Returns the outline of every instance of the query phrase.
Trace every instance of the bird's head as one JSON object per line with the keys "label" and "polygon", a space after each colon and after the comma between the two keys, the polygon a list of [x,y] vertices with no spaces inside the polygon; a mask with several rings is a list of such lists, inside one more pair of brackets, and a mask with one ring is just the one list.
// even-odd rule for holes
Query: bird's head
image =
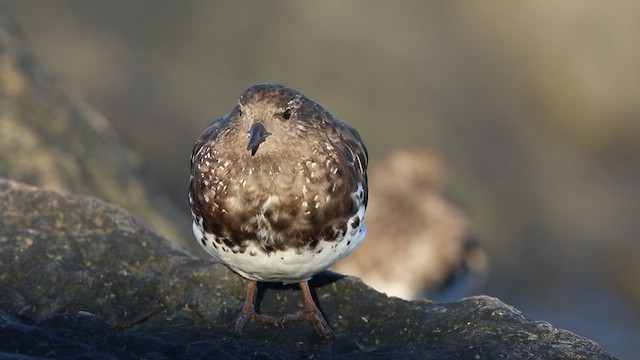
{"label": "bird's head", "polygon": [[261,145],[268,142],[279,143],[287,143],[289,138],[297,133],[310,131],[317,128],[327,117],[327,112],[322,107],[299,92],[283,85],[275,84],[257,84],[244,91],[239,98],[235,113],[239,121],[240,130],[247,132],[247,142],[246,149],[251,152],[252,156],[256,154]]}

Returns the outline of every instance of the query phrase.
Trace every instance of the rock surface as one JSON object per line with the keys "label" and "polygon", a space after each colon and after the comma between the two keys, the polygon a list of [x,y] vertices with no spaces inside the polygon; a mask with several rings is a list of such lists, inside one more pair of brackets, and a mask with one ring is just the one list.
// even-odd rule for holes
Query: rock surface
{"label": "rock surface", "polygon": [[[319,305],[339,335],[331,341],[320,340],[308,324],[287,324],[282,330],[249,323],[242,338],[234,336],[227,325],[235,316],[243,301],[245,281],[219,264],[193,257],[143,226],[123,209],[86,196],[64,195],[8,180],[0,180],[0,358],[27,359],[42,357],[111,359],[115,358],[264,359],[297,358],[301,359],[418,358],[525,359],[529,358],[608,359],[613,358],[594,342],[548,324],[527,319],[517,310],[494,298],[483,296],[467,298],[455,303],[437,303],[425,301],[406,301],[376,292],[357,279],[328,272],[320,275],[312,283]],[[296,287],[270,285],[260,288],[260,311],[271,314],[284,314],[301,306],[302,298]]]}

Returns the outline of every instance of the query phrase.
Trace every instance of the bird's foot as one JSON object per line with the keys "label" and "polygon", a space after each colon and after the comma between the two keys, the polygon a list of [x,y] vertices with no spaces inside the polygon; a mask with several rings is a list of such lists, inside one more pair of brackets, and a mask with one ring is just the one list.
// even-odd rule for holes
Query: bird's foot
{"label": "bird's foot", "polygon": [[282,324],[275,317],[263,314],[259,314],[252,310],[246,311],[243,309],[233,322],[234,331],[238,336],[242,336],[242,331],[244,327],[249,321],[253,321],[260,322],[272,325],[276,327],[282,327]]}
{"label": "bird's foot", "polygon": [[295,321],[308,321],[312,323],[317,334],[321,337],[325,339],[329,339],[336,335],[334,331],[317,308],[305,308],[299,310],[294,313],[285,315],[279,319],[279,323],[284,324],[288,322]]}

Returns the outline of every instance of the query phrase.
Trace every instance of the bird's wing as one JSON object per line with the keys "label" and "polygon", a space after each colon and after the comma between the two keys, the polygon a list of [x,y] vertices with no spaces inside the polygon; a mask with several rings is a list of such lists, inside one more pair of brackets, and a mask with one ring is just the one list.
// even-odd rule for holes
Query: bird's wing
{"label": "bird's wing", "polygon": [[213,121],[204,131],[198,138],[195,142],[192,150],[191,159],[191,170],[193,173],[193,168],[198,158],[199,153],[205,144],[209,143],[211,141],[216,139],[220,131],[224,126],[228,120],[228,114]]}
{"label": "bird's wing", "polygon": [[358,132],[354,128],[339,120],[334,118],[334,125],[348,153],[352,154],[353,158],[353,165],[359,179],[359,181],[362,185],[364,190],[364,204],[367,205],[368,197],[368,181],[366,172],[368,164],[368,152]]}

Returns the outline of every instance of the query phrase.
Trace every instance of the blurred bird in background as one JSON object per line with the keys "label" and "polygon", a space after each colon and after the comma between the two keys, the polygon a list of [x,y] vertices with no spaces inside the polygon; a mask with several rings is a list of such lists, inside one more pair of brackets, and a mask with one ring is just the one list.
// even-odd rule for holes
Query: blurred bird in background
{"label": "blurred bird in background", "polygon": [[369,172],[370,188],[370,199],[366,220],[369,225],[365,241],[351,256],[336,264],[332,269],[339,272],[360,277],[366,283],[376,289],[389,295],[409,299],[429,298],[439,300],[453,300],[461,298],[481,286],[487,276],[488,260],[483,248],[469,235],[467,219],[461,208],[447,195],[446,186],[447,171],[441,159],[433,151],[419,147],[398,148],[372,164]]}

